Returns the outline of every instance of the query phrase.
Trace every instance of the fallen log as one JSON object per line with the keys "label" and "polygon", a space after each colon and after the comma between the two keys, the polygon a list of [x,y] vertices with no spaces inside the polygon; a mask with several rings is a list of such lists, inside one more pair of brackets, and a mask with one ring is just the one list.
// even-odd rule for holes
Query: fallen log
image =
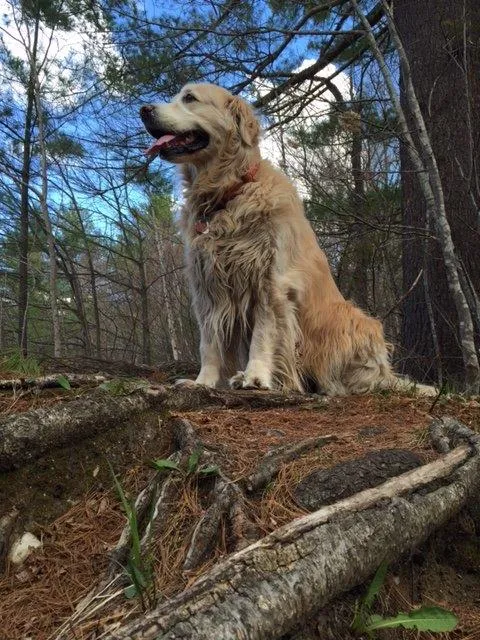
{"label": "fallen log", "polygon": [[11,390],[31,388],[36,388],[40,389],[47,388],[64,387],[64,379],[67,379],[70,386],[75,387],[92,384],[96,385],[107,380],[107,376],[99,374],[57,373],[43,376],[24,378],[0,379],[0,390]]}
{"label": "fallen log", "polygon": [[0,472],[18,468],[37,458],[47,451],[88,437],[117,425],[133,414],[152,409],[162,412],[175,411],[186,411],[209,407],[230,408],[238,407],[259,408],[298,406],[316,406],[327,401],[317,396],[306,396],[298,393],[286,394],[261,391],[222,391],[199,386],[194,388],[184,389],[176,387],[153,386],[137,389],[120,395],[104,389],[98,389],[77,399],[59,402],[52,406],[0,417]]}
{"label": "fallen log", "polygon": [[[439,459],[396,477],[373,489],[369,489],[292,522],[239,552],[232,554],[204,575],[186,591],[110,635],[110,640],[190,639],[203,640],[218,638],[225,640],[275,640],[298,627],[331,599],[365,581],[376,569],[382,560],[391,561],[420,544],[435,530],[457,513],[480,487],[480,438],[468,430],[468,441]],[[464,439],[466,427],[459,428]]]}
{"label": "fallen log", "polygon": [[50,449],[83,439],[121,422],[133,413],[148,409],[152,403],[152,398],[141,392],[119,397],[103,392],[96,392],[68,402],[60,402],[47,408],[40,408],[0,418],[0,472],[17,468],[35,459]]}

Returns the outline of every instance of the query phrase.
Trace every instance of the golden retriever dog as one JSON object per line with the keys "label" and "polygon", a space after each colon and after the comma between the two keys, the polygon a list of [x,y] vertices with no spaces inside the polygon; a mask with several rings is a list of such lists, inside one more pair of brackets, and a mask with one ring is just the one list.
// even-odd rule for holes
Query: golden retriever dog
{"label": "golden retriever dog", "polygon": [[180,165],[186,196],[181,222],[186,249],[188,276],[200,332],[201,369],[195,383],[217,388],[228,380],[232,388],[275,389],[302,391],[307,380],[315,382],[317,389],[329,395],[362,394],[376,389],[396,386],[400,380],[393,374],[381,323],[344,299],[333,279],[327,260],[305,215],[302,203],[292,182],[259,153],[260,125],[251,107],[243,100],[224,89],[210,84],[187,84],[170,103],[145,105],[140,110],[143,125],[156,140],[146,153]]}

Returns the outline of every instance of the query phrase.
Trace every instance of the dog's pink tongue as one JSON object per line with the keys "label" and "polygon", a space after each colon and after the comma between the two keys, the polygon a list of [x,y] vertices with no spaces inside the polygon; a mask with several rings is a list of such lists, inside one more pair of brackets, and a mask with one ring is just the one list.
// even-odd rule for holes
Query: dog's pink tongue
{"label": "dog's pink tongue", "polygon": [[167,143],[174,139],[176,136],[172,134],[167,134],[162,136],[153,143],[145,152],[146,155],[153,155],[159,152],[162,146]]}

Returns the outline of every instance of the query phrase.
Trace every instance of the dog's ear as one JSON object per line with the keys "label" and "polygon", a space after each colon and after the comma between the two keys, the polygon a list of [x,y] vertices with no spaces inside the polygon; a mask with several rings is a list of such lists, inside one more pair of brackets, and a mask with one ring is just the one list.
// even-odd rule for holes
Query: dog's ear
{"label": "dog's ear", "polygon": [[237,125],[242,141],[249,146],[255,146],[258,142],[260,131],[260,127],[252,109],[245,101],[238,97],[234,96],[228,100],[228,107]]}

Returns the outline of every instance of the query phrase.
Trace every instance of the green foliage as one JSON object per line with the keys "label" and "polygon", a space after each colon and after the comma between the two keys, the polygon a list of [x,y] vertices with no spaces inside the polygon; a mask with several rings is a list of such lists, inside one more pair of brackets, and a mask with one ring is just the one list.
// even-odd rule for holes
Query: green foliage
{"label": "green foliage", "polygon": [[83,157],[85,154],[85,150],[83,146],[79,141],[75,140],[71,137],[64,134],[59,133],[47,140],[46,147],[49,154],[57,158],[64,157]]}
{"label": "green foliage", "polygon": [[137,378],[130,379],[128,378],[121,378],[119,379],[115,379],[104,382],[98,387],[112,395],[117,396],[129,395],[134,392],[149,386],[148,380]]}
{"label": "green foliage", "polygon": [[91,21],[96,21],[97,15],[94,8],[94,4],[86,0],[21,0],[21,5],[25,14],[30,20],[34,20],[38,16],[42,22],[51,28],[53,27],[68,31],[74,29],[74,17],[78,15],[82,15],[86,17]]}
{"label": "green foliage", "polygon": [[354,618],[351,625],[352,629],[360,634],[367,634],[369,638],[374,638],[374,631],[381,629],[391,629],[401,627],[408,629],[415,629],[419,631],[440,632],[448,632],[454,630],[459,620],[453,613],[440,607],[423,606],[409,612],[400,612],[396,616],[386,617],[371,613],[372,606],[384,583],[388,567],[384,560],[377,570],[364,596],[357,605]]}
{"label": "green foliage", "polygon": [[[194,474],[201,476],[211,476],[218,475],[220,470],[218,465],[199,466],[199,463],[203,450],[200,446],[190,455],[187,461],[187,468],[185,474],[187,476]],[[169,459],[162,458],[151,462],[152,467],[159,471],[177,471],[182,472],[182,470],[176,461]]]}
{"label": "green foliage", "polygon": [[70,382],[69,382],[68,378],[63,375],[59,375],[56,380],[60,387],[61,387],[66,390],[70,390],[71,388]]}
{"label": "green foliage", "polygon": [[366,623],[370,616],[370,612],[373,604],[384,582],[388,568],[388,564],[384,561],[379,566],[364,596],[360,601],[357,606],[354,619],[351,626],[356,631],[361,632],[365,627]]}
{"label": "green foliage", "polygon": [[129,500],[110,463],[108,462],[116,490],[119,497],[128,522],[130,534],[130,547],[126,570],[132,583],[124,590],[124,595],[128,599],[139,596],[145,608],[145,597],[149,597],[149,592],[154,585],[153,574],[153,569],[151,560],[145,557],[142,552],[141,539],[137,515],[133,501]]}
{"label": "green foliage", "polygon": [[191,474],[196,472],[198,467],[199,461],[204,450],[200,447],[196,448],[189,457],[187,463],[187,474]]}
{"label": "green foliage", "polygon": [[440,607],[431,607],[423,606],[408,613],[400,613],[394,617],[384,618],[378,615],[372,615],[365,627],[366,632],[382,629],[388,629],[402,627],[406,629],[417,629],[418,631],[441,632],[448,632],[454,630],[458,623],[458,619],[452,612]]}
{"label": "green foliage", "polygon": [[218,475],[220,470],[218,466],[219,465],[209,465],[211,466],[201,467],[199,468],[197,473],[205,476],[212,475]]}
{"label": "green foliage", "polygon": [[173,223],[172,208],[172,201],[169,195],[152,195],[150,199],[150,204],[148,210],[150,215],[155,222],[160,225],[170,225]]}
{"label": "green foliage", "polygon": [[382,586],[383,586],[388,568],[388,564],[384,560],[381,564],[377,570],[369,586],[361,604],[361,607],[366,611],[370,611],[371,608]]}
{"label": "green foliage", "polygon": [[41,370],[38,361],[34,356],[26,356],[18,349],[11,349],[2,357],[0,357],[0,369],[11,374],[16,374],[21,377],[27,376],[30,377],[35,377],[41,374]]}
{"label": "green foliage", "polygon": [[160,471],[176,470],[180,470],[178,463],[172,460],[168,459],[159,459],[151,462],[151,466]]}

